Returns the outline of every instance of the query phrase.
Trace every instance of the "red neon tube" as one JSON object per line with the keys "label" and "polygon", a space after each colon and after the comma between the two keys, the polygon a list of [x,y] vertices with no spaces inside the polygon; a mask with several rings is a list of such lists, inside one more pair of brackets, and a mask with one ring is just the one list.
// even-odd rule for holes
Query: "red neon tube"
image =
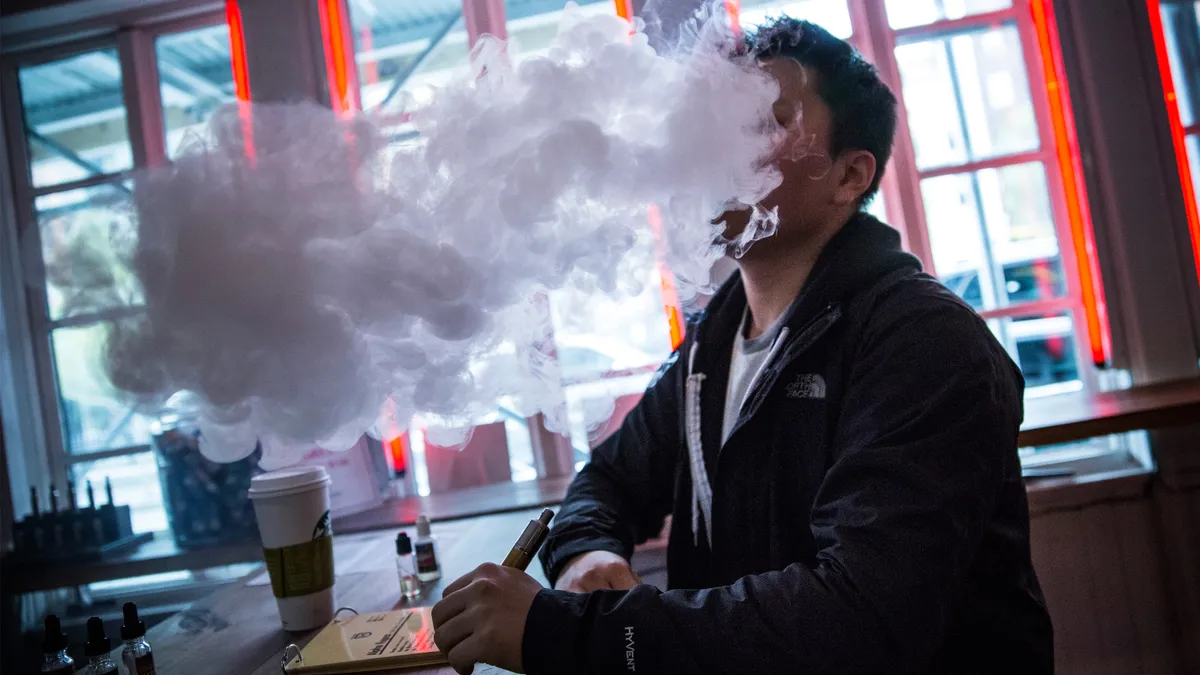
{"label": "red neon tube", "polygon": [[231,68],[242,126],[243,140],[246,155],[252,165],[255,159],[255,151],[250,103],[251,95],[242,18],[237,0],[226,0],[225,9],[226,19],[230,35]]}
{"label": "red neon tube", "polygon": [[1191,179],[1193,170],[1200,171],[1200,167],[1190,167],[1185,140],[1185,131],[1180,118],[1177,96],[1170,67],[1159,0],[1147,0],[1147,4],[1159,70],[1163,88],[1169,124],[1185,205],[1192,245],[1195,265],[1198,275],[1200,275],[1200,213],[1197,206],[1197,196]]}
{"label": "red neon tube", "polygon": [[[661,213],[656,205],[649,205],[648,210],[648,217],[656,244],[656,254],[661,285],[661,291],[664,309],[668,321],[672,350],[677,349],[684,339],[685,333],[685,323],[673,274],[662,256],[662,226]],[[731,19],[732,28],[739,38],[741,34],[738,18],[740,10],[740,0],[726,0],[725,7]],[[614,0],[615,8],[617,15],[629,21],[633,20],[632,0]]]}
{"label": "red neon tube", "polygon": [[1111,348],[1106,306],[1097,259],[1089,205],[1083,178],[1081,159],[1055,19],[1045,0],[1031,0],[1032,17],[1037,36],[1048,96],[1058,162],[1062,180],[1073,247],[1076,257],[1085,320],[1093,362],[1102,367],[1109,363]]}
{"label": "red neon tube", "polygon": [[668,321],[672,350],[677,349],[684,339],[685,333],[685,324],[673,275],[664,259],[664,246],[661,214],[657,206],[652,204],[648,208],[648,219],[651,226],[656,248],[656,257],[661,285],[661,293],[665,313]]}
{"label": "red neon tube", "polygon": [[339,117],[346,117],[354,114],[359,108],[355,66],[352,61],[352,50],[347,39],[349,22],[346,16],[346,7],[342,0],[319,0],[319,14],[330,93],[331,106]]}

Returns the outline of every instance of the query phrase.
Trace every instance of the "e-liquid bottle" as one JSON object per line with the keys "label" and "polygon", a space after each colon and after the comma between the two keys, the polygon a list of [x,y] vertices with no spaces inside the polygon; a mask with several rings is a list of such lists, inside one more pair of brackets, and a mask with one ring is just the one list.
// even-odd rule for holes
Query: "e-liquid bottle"
{"label": "e-liquid bottle", "polygon": [[121,628],[121,636],[124,641],[124,647],[122,651],[122,660],[128,675],[156,675],[151,646],[145,637],[146,629],[145,624],[139,619],[136,605],[128,601],[123,607],[124,623]]}
{"label": "e-liquid bottle", "polygon": [[43,652],[44,658],[40,673],[44,675],[71,675],[75,673],[75,663],[67,653],[67,636],[62,632],[60,622],[56,615],[51,614],[46,616],[44,623],[45,627],[45,635],[43,643]]}
{"label": "e-liquid bottle", "polygon": [[415,542],[415,550],[417,570],[417,576],[421,582],[428,582],[435,581],[441,578],[441,572],[437,556],[436,543],[432,535],[429,520],[425,515],[420,515],[417,522],[417,538]]}
{"label": "e-liquid bottle", "polygon": [[411,601],[420,595],[421,589],[416,567],[416,563],[413,553],[413,544],[407,533],[401,531],[396,537],[396,564],[401,595],[404,600]]}
{"label": "e-liquid bottle", "polygon": [[110,639],[105,635],[103,621],[97,617],[91,617],[87,623],[87,641],[85,645],[85,654],[88,658],[88,665],[83,672],[87,675],[118,675],[118,667],[116,663],[110,656],[112,648]]}

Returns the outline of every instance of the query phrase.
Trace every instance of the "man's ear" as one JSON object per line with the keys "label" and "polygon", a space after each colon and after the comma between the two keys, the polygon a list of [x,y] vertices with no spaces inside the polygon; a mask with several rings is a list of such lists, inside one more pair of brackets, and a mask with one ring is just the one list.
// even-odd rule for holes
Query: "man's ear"
{"label": "man's ear", "polygon": [[858,202],[862,196],[869,188],[875,177],[877,169],[876,160],[873,154],[865,150],[847,150],[842,153],[837,162],[841,167],[840,178],[833,195],[836,205],[843,206]]}

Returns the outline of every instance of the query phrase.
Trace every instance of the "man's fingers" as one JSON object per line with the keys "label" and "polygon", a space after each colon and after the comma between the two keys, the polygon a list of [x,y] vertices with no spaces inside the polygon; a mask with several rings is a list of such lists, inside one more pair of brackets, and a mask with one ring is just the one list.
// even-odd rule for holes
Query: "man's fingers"
{"label": "man's fingers", "polygon": [[478,569],[463,576],[449,584],[443,591],[443,598],[444,598],[466,587],[472,581],[477,577]]}
{"label": "man's fingers", "polygon": [[448,652],[444,652],[450,665],[461,675],[469,675],[472,671],[475,664],[481,660],[483,654],[484,644],[483,638],[477,634],[472,634],[460,642]]}
{"label": "man's fingers", "polygon": [[444,595],[443,599],[434,605],[431,615],[435,630],[461,613],[466,609],[470,601],[466,594],[462,593],[448,595]]}
{"label": "man's fingers", "polygon": [[633,588],[642,582],[630,567],[617,565],[608,576],[612,588],[618,590],[628,590]]}
{"label": "man's fingers", "polygon": [[478,623],[476,614],[468,610],[460,613],[435,628],[434,641],[438,648],[443,654],[447,654],[460,643],[471,635],[476,628]]}

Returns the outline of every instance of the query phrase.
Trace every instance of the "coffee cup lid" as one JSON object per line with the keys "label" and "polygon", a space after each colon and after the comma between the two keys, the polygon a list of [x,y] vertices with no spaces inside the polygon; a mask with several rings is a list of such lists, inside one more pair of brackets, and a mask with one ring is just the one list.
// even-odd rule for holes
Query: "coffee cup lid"
{"label": "coffee cup lid", "polygon": [[261,474],[252,478],[249,493],[250,498],[274,495],[285,491],[290,492],[308,487],[318,485],[331,481],[325,467],[315,466],[286,468]]}

